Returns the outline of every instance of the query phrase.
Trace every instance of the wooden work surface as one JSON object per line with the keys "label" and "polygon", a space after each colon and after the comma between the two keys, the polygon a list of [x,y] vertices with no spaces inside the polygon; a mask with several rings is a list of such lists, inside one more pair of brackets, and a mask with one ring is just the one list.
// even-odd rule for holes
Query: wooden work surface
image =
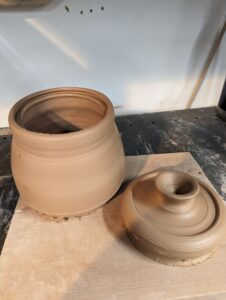
{"label": "wooden work surface", "polygon": [[[178,299],[226,299],[226,238],[212,258],[197,266],[189,267],[170,267],[159,264],[146,257],[134,248],[126,236],[120,214],[120,195],[92,214],[79,218],[71,218],[64,220],[55,220],[39,214],[28,208],[19,201],[13,218],[0,259],[0,299],[21,300],[28,299],[41,300],[52,299],[56,300],[89,299]],[[198,165],[189,153],[179,153],[175,154],[162,154],[126,157],[126,178],[130,179],[138,175],[154,169],[164,167],[185,171],[209,182]]]}

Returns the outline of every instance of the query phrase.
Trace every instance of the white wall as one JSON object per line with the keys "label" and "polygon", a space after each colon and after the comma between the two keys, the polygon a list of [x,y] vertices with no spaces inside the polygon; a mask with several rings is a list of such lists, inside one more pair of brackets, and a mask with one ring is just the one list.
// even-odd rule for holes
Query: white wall
{"label": "white wall", "polygon": [[[83,86],[99,90],[108,95],[117,108],[116,113],[131,113],[178,109],[185,108],[191,92],[206,59],[217,31],[225,18],[226,6],[226,0],[149,0],[145,1],[117,0],[94,1],[90,0],[54,0],[47,7],[29,11],[0,9],[0,127],[7,126],[7,117],[10,107],[23,96],[41,89],[59,86]],[[192,106],[208,106],[217,104],[226,72],[226,36],[224,38],[210,68],[206,79]],[[64,8],[67,4],[69,12]],[[103,5],[105,10],[100,10]],[[89,12],[90,7],[94,12]],[[79,14],[82,9],[84,14]]]}

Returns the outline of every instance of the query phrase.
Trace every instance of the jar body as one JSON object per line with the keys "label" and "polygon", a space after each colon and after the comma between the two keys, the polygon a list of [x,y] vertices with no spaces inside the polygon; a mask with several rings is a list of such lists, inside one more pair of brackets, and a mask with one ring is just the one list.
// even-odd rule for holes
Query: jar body
{"label": "jar body", "polygon": [[[56,216],[82,215],[91,212],[109,200],[116,192],[122,183],[124,175],[124,153],[120,137],[114,121],[112,113],[104,115],[104,122],[80,131],[61,134],[47,134],[45,133],[33,134],[28,130],[24,130],[20,133],[20,128],[14,128],[14,123],[10,122],[13,134],[12,151],[11,159],[13,176],[20,195],[24,202],[34,209],[43,213]],[[11,118],[18,118],[15,112],[19,109],[15,109],[13,114],[10,115]],[[87,92],[92,94],[92,91],[84,89],[79,89],[79,91]],[[88,118],[92,119],[92,112]],[[22,120],[24,115],[20,113]],[[29,101],[21,106],[27,105]]]}

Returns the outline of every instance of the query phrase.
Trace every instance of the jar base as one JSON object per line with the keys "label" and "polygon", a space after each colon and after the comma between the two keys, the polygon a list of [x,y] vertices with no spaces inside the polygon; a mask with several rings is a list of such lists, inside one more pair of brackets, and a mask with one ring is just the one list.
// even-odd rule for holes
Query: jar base
{"label": "jar base", "polygon": [[27,207],[31,209],[35,212],[48,218],[59,220],[66,218],[75,217],[80,217],[88,215],[94,212],[100,208],[113,198],[115,195],[119,190],[123,182],[124,178],[125,177],[122,177],[119,184],[116,189],[112,192],[111,196],[109,197],[100,204],[97,206],[88,210],[83,211],[78,213],[73,213],[57,214],[41,211],[34,207],[33,207],[29,204],[20,196],[20,198],[23,202],[23,203],[27,205]]}

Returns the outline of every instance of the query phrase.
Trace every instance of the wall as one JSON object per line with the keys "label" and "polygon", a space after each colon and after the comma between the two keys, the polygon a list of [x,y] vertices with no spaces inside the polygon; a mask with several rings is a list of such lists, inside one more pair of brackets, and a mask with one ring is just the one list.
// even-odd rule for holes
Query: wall
{"label": "wall", "polygon": [[[207,57],[216,34],[225,17],[226,7],[226,0],[161,0],[133,1],[129,0],[113,1],[69,0],[61,1],[53,0],[48,6],[34,10],[18,10],[0,9],[0,127],[7,126],[7,117],[10,107],[20,98],[35,91],[56,86],[81,86],[93,88],[101,91],[108,95],[115,105],[117,114],[179,109],[185,108],[194,86]],[[211,65],[206,78],[191,107],[215,105],[219,99],[226,71],[226,37],[224,37]]]}

